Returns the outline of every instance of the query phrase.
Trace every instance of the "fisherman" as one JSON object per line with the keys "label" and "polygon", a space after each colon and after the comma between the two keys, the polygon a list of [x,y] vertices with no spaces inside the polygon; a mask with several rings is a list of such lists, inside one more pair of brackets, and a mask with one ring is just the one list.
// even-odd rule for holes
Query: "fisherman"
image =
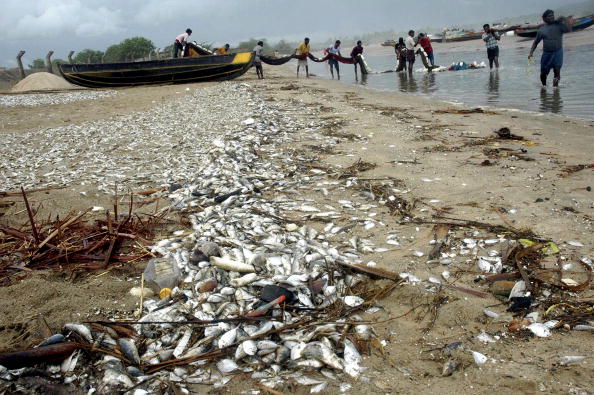
{"label": "fisherman", "polygon": [[541,26],[538,31],[528,57],[530,61],[540,41],[543,41],[543,53],[541,59],[541,71],[540,78],[544,88],[549,74],[552,68],[554,72],[553,86],[558,87],[561,76],[561,70],[563,63],[563,55],[562,38],[563,34],[570,31],[570,24],[568,19],[564,17],[555,20],[554,12],[549,9],[544,12],[542,17],[545,25]]}
{"label": "fisherman", "polygon": [[341,44],[341,40],[336,40],[334,45],[328,48],[328,53],[330,56],[328,63],[329,63],[332,79],[334,79],[334,76],[333,67],[336,69],[337,79],[340,80],[340,76],[338,60],[337,61],[336,56],[342,57],[341,53],[339,48]]}
{"label": "fisherman", "polygon": [[299,72],[300,66],[304,66],[306,73],[306,77],[309,78],[309,75],[307,58],[310,52],[310,47],[309,45],[310,39],[306,37],[302,43],[300,43],[294,52],[294,55],[300,56],[304,56],[304,59],[299,58],[297,68],[297,77],[299,76]]}
{"label": "fisherman", "polygon": [[492,71],[494,63],[497,70],[499,67],[499,51],[498,42],[501,38],[500,34],[492,29],[488,23],[483,26],[484,32],[482,38],[486,44],[487,52],[490,68]]}
{"label": "fisherman", "polygon": [[216,52],[219,55],[225,55],[230,53],[230,44],[226,43],[224,46],[217,49]]}
{"label": "fisherman", "polygon": [[424,50],[431,65],[431,66],[435,66],[434,59],[434,54],[430,39],[423,33],[419,33],[419,44],[423,49]]}
{"label": "fisherman", "polygon": [[264,78],[262,64],[260,56],[262,55],[263,47],[264,44],[263,41],[258,41],[257,45],[256,45],[253,50],[255,53],[254,64],[257,73],[258,79],[262,79]]}
{"label": "fisherman", "polygon": [[401,72],[399,71],[405,70],[404,69],[406,65],[406,46],[403,37],[400,37],[398,42],[395,46],[395,52],[397,56],[397,67],[396,72]]}
{"label": "fisherman", "polygon": [[[354,63],[355,74],[356,80],[358,79],[357,74],[357,65],[359,61],[359,55],[362,55],[363,53],[362,41],[359,40],[353,48],[350,55]],[[363,74],[363,69],[361,69],[361,74]]]}
{"label": "fisherman", "polygon": [[180,49],[182,53],[182,57],[183,57],[185,49],[185,47],[188,41],[189,36],[192,34],[192,31],[189,27],[185,32],[177,36],[175,41],[174,44],[174,58],[178,58],[178,52]]}
{"label": "fisherman", "polygon": [[406,58],[408,65],[408,70],[409,74],[412,74],[413,70],[413,65],[415,61],[416,41],[415,43],[414,34],[415,34],[414,30],[410,30],[407,37],[405,41],[406,53]]}

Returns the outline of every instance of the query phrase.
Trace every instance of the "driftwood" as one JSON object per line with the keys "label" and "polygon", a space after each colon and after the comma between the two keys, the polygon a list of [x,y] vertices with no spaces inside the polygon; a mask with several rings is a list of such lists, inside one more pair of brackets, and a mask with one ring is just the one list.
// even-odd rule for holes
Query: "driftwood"
{"label": "driftwood", "polygon": [[66,342],[29,349],[0,355],[0,365],[1,365],[9,369],[15,369],[32,366],[43,363],[52,363],[62,361],[80,347],[79,344],[71,342]]}

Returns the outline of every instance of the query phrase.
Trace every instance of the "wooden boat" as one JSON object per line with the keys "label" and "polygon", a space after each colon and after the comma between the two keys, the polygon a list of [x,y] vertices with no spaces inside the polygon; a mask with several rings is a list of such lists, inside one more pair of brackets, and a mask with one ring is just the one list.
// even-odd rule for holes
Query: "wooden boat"
{"label": "wooden boat", "polygon": [[482,32],[467,31],[463,30],[464,31],[449,31],[445,33],[445,38],[444,42],[457,42],[473,40],[480,39],[482,38]]}
{"label": "wooden boat", "polygon": [[93,88],[116,87],[143,85],[185,83],[232,79],[242,75],[252,66],[254,56],[253,52],[241,52],[236,54],[220,55],[196,56],[161,60],[134,62],[99,64],[59,64],[60,72],[67,81],[77,85]]}
{"label": "wooden boat", "polygon": [[[574,20],[572,24],[572,31],[577,31],[582,30],[594,25],[594,14],[588,16],[582,17]],[[520,37],[532,38],[536,37],[538,30],[542,24],[538,25],[530,25],[519,28],[515,30],[516,35]]]}

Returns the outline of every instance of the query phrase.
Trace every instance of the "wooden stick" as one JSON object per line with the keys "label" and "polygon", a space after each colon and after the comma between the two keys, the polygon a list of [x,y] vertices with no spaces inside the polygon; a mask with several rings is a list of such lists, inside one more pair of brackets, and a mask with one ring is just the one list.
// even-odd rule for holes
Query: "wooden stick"
{"label": "wooden stick", "polygon": [[38,247],[38,250],[42,248],[45,245],[63,230],[73,223],[79,219],[91,210],[90,208],[74,217],[72,218],[63,224],[61,225],[55,230],[44,240],[41,243]]}
{"label": "wooden stick", "polygon": [[39,243],[39,235],[38,235],[33,216],[27,197],[26,193],[23,187],[21,185],[21,190],[22,194],[27,210],[33,234],[36,244],[37,246]]}

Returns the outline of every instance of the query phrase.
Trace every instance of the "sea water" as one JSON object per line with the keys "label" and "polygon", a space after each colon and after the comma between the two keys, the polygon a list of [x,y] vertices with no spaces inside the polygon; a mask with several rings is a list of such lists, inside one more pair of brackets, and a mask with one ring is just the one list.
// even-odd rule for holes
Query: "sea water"
{"label": "sea water", "polygon": [[[372,89],[426,95],[469,106],[513,108],[527,111],[551,113],[582,118],[594,119],[594,66],[592,62],[594,55],[594,44],[565,48],[561,83],[558,89],[552,87],[553,72],[549,75],[548,88],[542,88],[539,77],[540,73],[540,48],[535,54],[532,66],[528,64],[528,48],[500,49],[500,69],[496,71],[489,71],[486,49],[477,51],[440,53],[436,47],[436,65],[450,66],[454,62],[485,62],[488,66],[483,69],[426,73],[418,71],[423,66],[419,56],[415,64],[413,76],[409,76],[407,72],[393,73],[371,74],[361,77],[356,81],[352,65],[340,64],[342,82],[362,84]],[[366,56],[367,63],[375,71],[395,70],[396,56],[383,56]],[[310,62],[310,71],[323,78],[331,78],[327,64]],[[345,48],[344,53],[351,52]]]}

